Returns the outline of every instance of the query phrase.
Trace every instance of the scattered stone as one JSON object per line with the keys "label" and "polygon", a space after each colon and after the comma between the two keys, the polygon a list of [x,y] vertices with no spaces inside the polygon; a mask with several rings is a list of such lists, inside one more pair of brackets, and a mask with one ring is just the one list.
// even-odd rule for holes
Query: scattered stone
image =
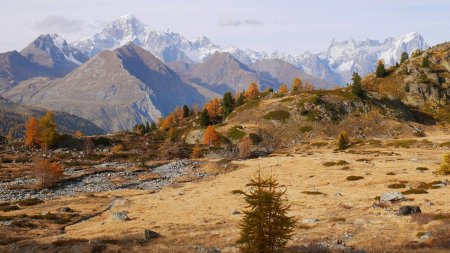
{"label": "scattered stone", "polygon": [[303,223],[314,223],[319,221],[319,219],[313,218],[307,218],[303,220]]}
{"label": "scattered stone", "polygon": [[112,216],[113,218],[113,219],[121,221],[125,221],[129,220],[129,218],[127,214],[127,212],[123,211],[119,212],[114,212]]}
{"label": "scattered stone", "polygon": [[445,184],[441,183],[439,184],[435,184],[431,186],[433,187],[437,187],[442,188],[446,186]]}
{"label": "scattered stone", "polygon": [[155,239],[161,236],[160,235],[160,234],[156,232],[151,230],[146,229],[144,230],[144,234],[145,240],[149,241],[147,240],[150,240]]}
{"label": "scattered stone", "polygon": [[408,206],[404,206],[400,207],[400,208],[397,213],[399,216],[403,216],[410,215],[417,213],[421,213],[421,210],[419,206],[412,206],[406,205]]}
{"label": "scattered stone", "polygon": [[344,196],[339,192],[337,192],[333,194],[333,197],[339,197]]}
{"label": "scattered stone", "polygon": [[241,212],[237,210],[235,210],[231,213],[234,215],[238,215],[242,213]]}
{"label": "scattered stone", "polygon": [[442,184],[446,185],[445,186],[449,185],[449,181],[446,179],[442,180],[441,179]]}
{"label": "scattered stone", "polygon": [[405,197],[399,192],[385,192],[387,193],[382,193],[380,196],[380,202],[397,201],[399,201],[405,199]]}
{"label": "scattered stone", "polygon": [[221,253],[220,249],[216,248],[211,248],[207,250],[206,253]]}
{"label": "scattered stone", "polygon": [[74,210],[68,207],[63,207],[56,210],[59,212],[74,212]]}
{"label": "scattered stone", "polygon": [[430,201],[426,201],[425,204],[425,205],[430,206],[434,205],[434,203]]}
{"label": "scattered stone", "polygon": [[423,243],[429,240],[432,236],[432,232],[427,232],[419,238],[419,243]]}

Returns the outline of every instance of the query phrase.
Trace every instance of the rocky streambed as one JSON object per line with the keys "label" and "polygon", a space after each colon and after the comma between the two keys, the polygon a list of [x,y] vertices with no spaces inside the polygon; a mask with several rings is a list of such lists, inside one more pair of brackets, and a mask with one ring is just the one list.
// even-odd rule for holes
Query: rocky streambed
{"label": "rocky streambed", "polygon": [[[187,160],[179,160],[152,168],[146,168],[135,171],[131,170],[135,165],[131,163],[105,163],[94,166],[96,168],[109,168],[112,170],[106,170],[95,173],[83,175],[83,171],[75,167],[67,168],[64,173],[66,177],[70,177],[51,189],[33,190],[26,189],[25,187],[36,183],[35,179],[18,178],[13,181],[0,183],[0,202],[7,201],[14,201],[32,198],[45,199],[49,199],[61,196],[66,196],[75,195],[81,193],[113,191],[113,190],[124,189],[157,190],[174,183],[179,177],[190,174],[199,177],[206,177],[207,175],[198,170],[200,163],[195,161]],[[150,173],[159,176],[152,178],[144,178]]]}

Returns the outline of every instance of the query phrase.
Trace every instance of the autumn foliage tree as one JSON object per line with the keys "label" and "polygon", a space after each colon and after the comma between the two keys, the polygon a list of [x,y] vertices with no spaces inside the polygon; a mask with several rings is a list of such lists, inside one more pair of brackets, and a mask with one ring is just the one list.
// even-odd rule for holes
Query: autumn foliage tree
{"label": "autumn foliage tree", "polygon": [[301,79],[297,77],[298,78],[294,78],[292,84],[291,90],[294,92],[298,92],[303,90],[302,80]]}
{"label": "autumn foliage tree", "polygon": [[198,142],[198,138],[195,143],[195,145],[192,151],[191,158],[201,158],[203,155],[203,151],[199,141]]}
{"label": "autumn foliage tree", "polygon": [[39,145],[39,125],[38,120],[34,117],[30,117],[32,118],[29,118],[26,124],[25,141],[27,146],[33,148]]}
{"label": "autumn foliage tree", "polygon": [[39,125],[39,143],[41,147],[45,150],[47,150],[53,145],[56,143],[57,139],[56,125],[54,121],[53,116],[51,112],[47,112],[40,120]]}
{"label": "autumn foliage tree", "polygon": [[279,87],[278,92],[280,94],[284,94],[288,93],[288,89],[286,85],[284,84],[283,84]]}
{"label": "autumn foliage tree", "polygon": [[35,178],[36,178],[38,182],[38,186],[41,188],[48,188],[53,186],[63,178],[63,168],[60,164],[56,163],[52,163],[48,160],[44,159],[37,159],[35,162],[34,172]]}
{"label": "autumn foliage tree", "polygon": [[252,98],[257,95],[258,95],[260,91],[259,90],[258,86],[256,82],[252,82],[248,87],[244,94],[246,98]]}
{"label": "autumn foliage tree", "polygon": [[208,145],[218,145],[220,142],[220,136],[213,125],[209,125],[211,126],[208,126],[205,132],[203,140],[203,144]]}
{"label": "autumn foliage tree", "polygon": [[205,105],[205,108],[208,112],[208,114],[210,121],[219,121],[222,112],[221,103],[220,101],[217,97],[213,99],[210,102]]}
{"label": "autumn foliage tree", "polygon": [[286,204],[285,194],[286,190],[281,190],[278,182],[272,175],[263,177],[259,171],[258,175],[251,179],[247,185],[250,189],[249,192],[238,192],[244,195],[244,199],[247,205],[247,210],[244,211],[244,217],[240,225],[240,237],[237,242],[243,252],[250,253],[262,253],[285,252],[285,247],[287,243],[291,238],[296,221],[296,219],[287,215],[290,209],[290,205]]}

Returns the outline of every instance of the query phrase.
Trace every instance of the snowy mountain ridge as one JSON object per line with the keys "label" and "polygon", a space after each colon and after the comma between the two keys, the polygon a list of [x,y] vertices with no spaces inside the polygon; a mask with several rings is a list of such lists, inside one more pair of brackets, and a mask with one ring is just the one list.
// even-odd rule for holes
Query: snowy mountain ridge
{"label": "snowy mountain ridge", "polygon": [[425,50],[428,46],[421,35],[415,32],[402,35],[396,38],[387,38],[383,42],[369,39],[362,41],[349,40],[337,42],[333,40],[325,50],[318,54],[307,52],[297,55],[276,51],[271,53],[254,51],[249,49],[243,50],[236,47],[222,48],[204,36],[191,40],[187,39],[179,33],[168,31],[157,31],[142,23],[134,15],[125,15],[107,24],[104,29],[90,38],[73,42],[73,46],[90,57],[105,49],[115,49],[131,41],[149,51],[166,63],[177,61],[181,61],[189,63],[199,63],[216,52],[228,52],[244,64],[254,63],[263,59],[282,59],[311,75],[342,85],[349,81],[353,72],[358,72],[361,76],[373,72],[377,60],[382,59],[386,65],[394,65],[400,58],[402,52],[412,53],[416,49]]}

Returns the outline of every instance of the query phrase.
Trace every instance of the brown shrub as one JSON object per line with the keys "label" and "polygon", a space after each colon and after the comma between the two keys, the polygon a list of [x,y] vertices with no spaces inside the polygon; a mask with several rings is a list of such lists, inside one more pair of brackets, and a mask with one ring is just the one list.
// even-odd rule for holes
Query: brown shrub
{"label": "brown shrub", "polygon": [[53,186],[61,180],[62,180],[63,176],[63,169],[61,165],[57,163],[52,163],[48,160],[42,159],[37,159],[35,163],[34,172],[35,178],[36,178],[38,182],[38,186],[41,188],[48,188]]}
{"label": "brown shrub", "polygon": [[122,152],[124,149],[123,145],[119,144],[116,145],[111,148],[112,153],[116,154]]}
{"label": "brown shrub", "polygon": [[239,144],[239,156],[242,157],[249,157],[251,154],[252,141],[251,140],[249,137],[244,137],[246,138],[242,138]]}

